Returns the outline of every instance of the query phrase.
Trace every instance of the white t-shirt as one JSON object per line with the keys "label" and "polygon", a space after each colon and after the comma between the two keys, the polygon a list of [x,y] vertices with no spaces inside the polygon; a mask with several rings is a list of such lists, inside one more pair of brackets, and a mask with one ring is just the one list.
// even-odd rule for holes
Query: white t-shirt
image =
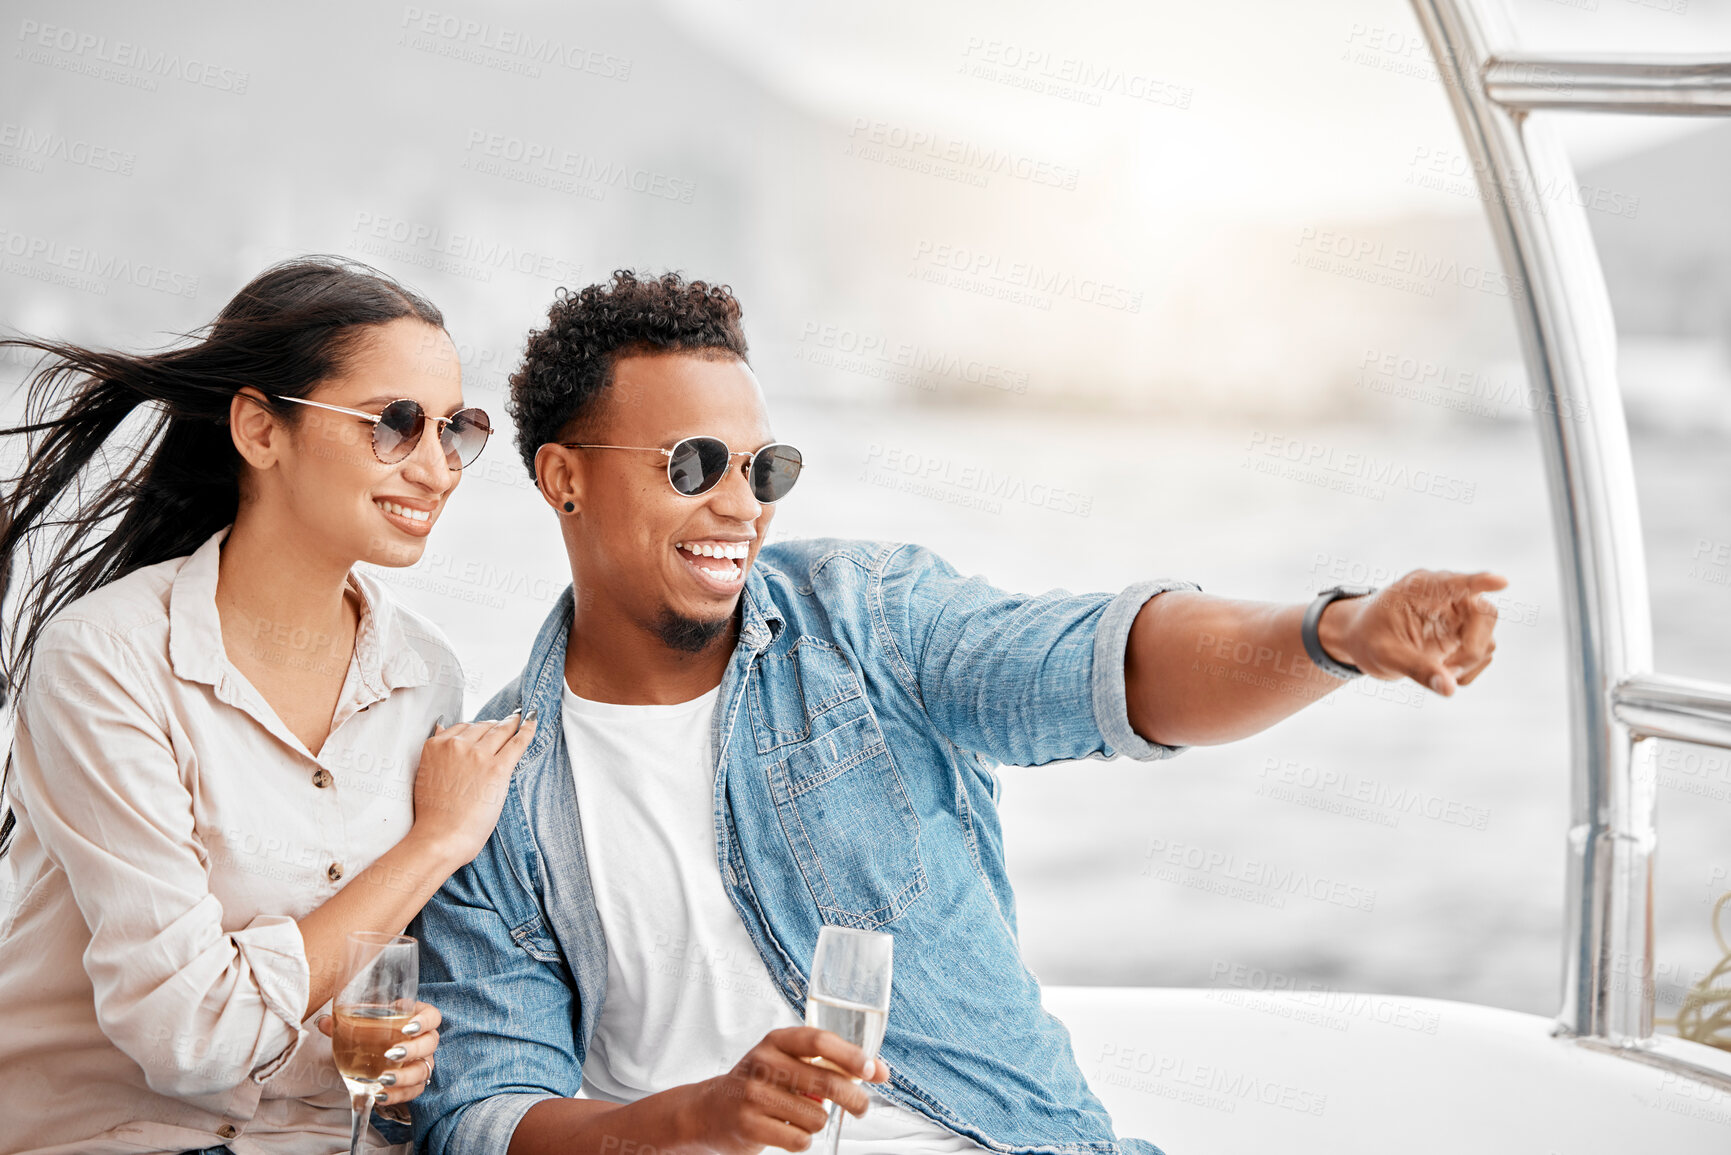
{"label": "white t-shirt", "polygon": [[[624,705],[584,700],[565,687],[562,723],[574,779],[589,872],[608,948],[607,991],[584,1067],[584,1096],[622,1102],[723,1074],[771,1030],[804,1023],[780,995],[723,887],[716,855],[711,732],[719,687],[691,701],[669,705]],[[935,1155],[979,1149],[973,1142],[875,1095],[864,1119],[845,1118],[842,1133],[843,1155]]]}

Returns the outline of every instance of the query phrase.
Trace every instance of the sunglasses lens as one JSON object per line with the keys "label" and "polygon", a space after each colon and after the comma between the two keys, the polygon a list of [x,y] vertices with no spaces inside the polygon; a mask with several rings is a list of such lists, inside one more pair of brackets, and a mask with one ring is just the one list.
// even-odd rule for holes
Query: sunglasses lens
{"label": "sunglasses lens", "polygon": [[668,464],[668,476],[675,490],[684,496],[697,496],[714,487],[726,473],[729,461],[727,446],[718,439],[709,437],[691,437],[681,441],[672,449]]}
{"label": "sunglasses lens", "polygon": [[402,461],[413,451],[420,438],[423,426],[424,412],[416,401],[405,399],[392,402],[383,410],[374,425],[373,441],[375,454],[382,463],[393,464]]}
{"label": "sunglasses lens", "polygon": [[758,451],[753,460],[752,487],[755,495],[760,502],[768,504],[779,500],[789,492],[799,477],[803,462],[801,453],[791,445],[773,444]]}
{"label": "sunglasses lens", "polygon": [[446,455],[448,465],[453,469],[461,469],[471,464],[483,450],[492,432],[488,415],[480,408],[466,408],[453,415],[440,434],[441,447]]}

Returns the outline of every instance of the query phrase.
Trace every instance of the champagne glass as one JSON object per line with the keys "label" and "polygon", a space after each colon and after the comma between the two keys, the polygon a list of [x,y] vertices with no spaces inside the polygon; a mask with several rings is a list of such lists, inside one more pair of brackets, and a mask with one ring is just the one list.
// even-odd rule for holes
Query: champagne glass
{"label": "champagne glass", "polygon": [[[806,1025],[830,1031],[863,1049],[868,1058],[876,1058],[884,1035],[890,1002],[893,935],[827,925],[821,928],[814,958],[806,1005]],[[838,1152],[843,1110],[831,1100],[825,1130],[829,1155]],[[840,1071],[822,1058],[812,1060],[821,1066]]]}
{"label": "champagne glass", "polygon": [[410,1022],[418,1000],[418,942],[412,936],[353,931],[347,935],[347,953],[344,983],[334,1001],[333,1059],[350,1093],[353,1113],[350,1155],[360,1155],[375,1095],[381,1089],[380,1078],[390,1065],[384,1052],[406,1040],[401,1029]]}

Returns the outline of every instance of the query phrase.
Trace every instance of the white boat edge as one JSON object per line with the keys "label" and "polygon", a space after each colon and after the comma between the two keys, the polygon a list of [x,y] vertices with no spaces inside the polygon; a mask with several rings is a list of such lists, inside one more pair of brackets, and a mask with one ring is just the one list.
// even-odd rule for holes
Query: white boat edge
{"label": "white boat edge", "polygon": [[[1112,1115],[1118,1135],[1150,1140],[1169,1155],[1390,1155],[1462,1155],[1709,1155],[1731,1152],[1731,1094],[1707,1083],[1558,1036],[1551,1018],[1448,1000],[1332,991],[1264,991],[1228,988],[1046,987],[1044,1005],[1069,1028],[1083,1072]],[[1667,1038],[1666,1046],[1709,1066],[1723,1054],[1700,1044]]]}

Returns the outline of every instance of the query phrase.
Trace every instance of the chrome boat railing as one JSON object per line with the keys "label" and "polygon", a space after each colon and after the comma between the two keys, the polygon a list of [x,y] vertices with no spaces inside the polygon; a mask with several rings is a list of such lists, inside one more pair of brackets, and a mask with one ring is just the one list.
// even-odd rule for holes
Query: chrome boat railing
{"label": "chrome boat railing", "polygon": [[1536,55],[1519,50],[1507,0],[1412,0],[1475,167],[1494,235],[1509,275],[1526,368],[1533,387],[1550,395],[1538,417],[1560,559],[1570,666],[1572,800],[1567,845],[1567,921],[1559,1036],[1731,1088],[1731,1054],[1654,1035],[1652,871],[1655,846],[1655,775],[1636,750],[1640,741],[1668,738],[1731,748],[1731,687],[1671,678],[1652,672],[1650,608],[1634,476],[1616,369],[1616,334],[1605,282],[1583,207],[1572,197],[1539,196],[1538,190],[1573,187],[1573,169],[1552,127],[1529,116],[1539,110],[1731,116],[1731,60],[1651,57],[1620,59]]}

